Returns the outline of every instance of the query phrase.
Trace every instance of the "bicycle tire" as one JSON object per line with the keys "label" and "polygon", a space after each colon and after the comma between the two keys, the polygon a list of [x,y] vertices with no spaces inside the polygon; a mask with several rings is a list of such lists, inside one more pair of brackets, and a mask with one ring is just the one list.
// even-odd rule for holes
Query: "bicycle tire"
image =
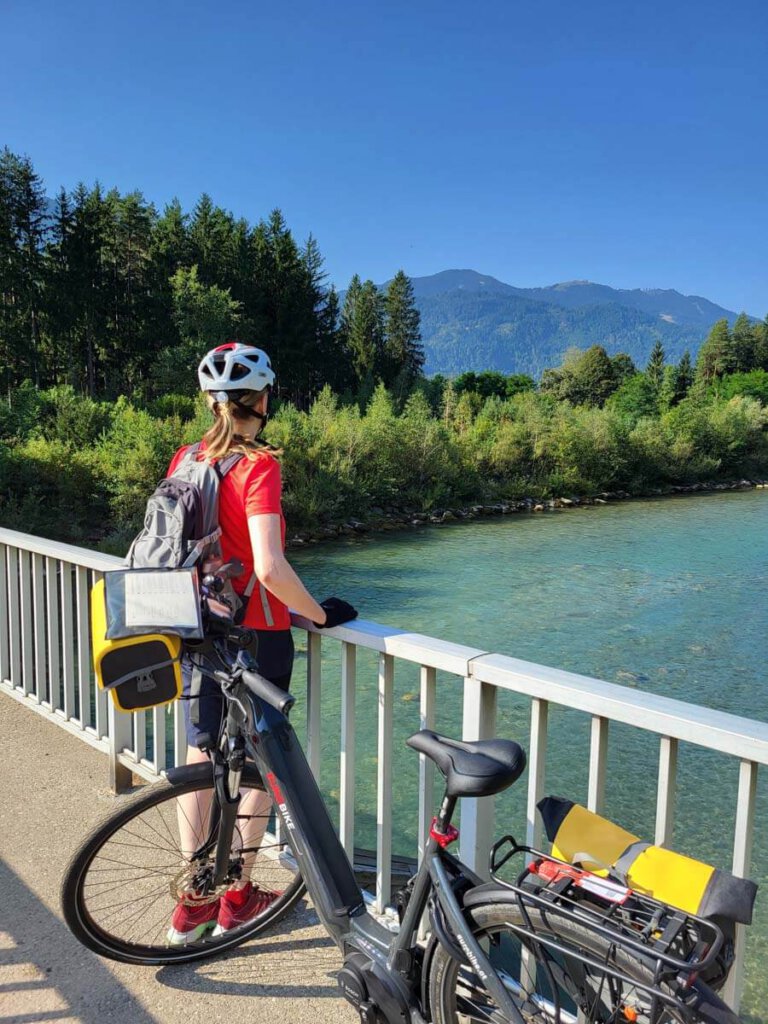
{"label": "bicycle tire", "polygon": [[[592,1006],[592,1012],[578,1018],[579,987],[563,963],[552,972],[558,991],[560,1010],[558,1015],[550,977],[542,967],[537,966],[535,983],[516,984],[511,979],[520,977],[520,960],[524,946],[520,937],[510,926],[524,926],[523,917],[516,902],[479,905],[465,911],[473,932],[496,968],[508,979],[507,986],[525,1021],[534,1024],[576,1024],[577,1019],[622,1024],[631,1019],[640,1024],[692,1024],[696,1022],[739,1024],[738,1018],[707,988],[692,994],[698,1005],[681,1007],[664,1005],[660,1013],[649,1014],[649,998],[635,987],[622,983],[618,992],[609,993],[605,973],[586,968],[581,993],[582,1005]],[[443,946],[437,946],[429,970],[428,987],[432,1020],[436,1024],[462,1024],[466,1021],[500,1020],[495,1005],[467,965],[460,965]],[[528,912],[535,930],[615,966],[636,982],[652,984],[652,969],[585,927],[552,915],[542,915],[531,907]],[[531,946],[524,943],[530,956],[536,958]],[[630,1006],[630,1012],[624,1015],[621,1006]],[[661,989],[671,995],[671,989],[662,984]]]}
{"label": "bicycle tire", "polygon": [[[306,892],[301,875],[284,864],[283,847],[262,843],[249,877],[279,895],[262,914],[214,939],[209,934],[202,941],[184,946],[168,946],[167,932],[185,862],[180,849],[177,798],[194,793],[197,800],[210,801],[213,790],[211,766],[203,764],[183,770],[176,781],[167,778],[143,788],[95,826],[68,863],[62,885],[62,907],[66,924],[81,943],[100,956],[130,964],[159,965],[197,961],[214,956],[249,940],[282,918]],[[247,764],[241,779],[241,792],[265,790],[256,770]],[[244,819],[239,815],[234,837],[240,837]]]}

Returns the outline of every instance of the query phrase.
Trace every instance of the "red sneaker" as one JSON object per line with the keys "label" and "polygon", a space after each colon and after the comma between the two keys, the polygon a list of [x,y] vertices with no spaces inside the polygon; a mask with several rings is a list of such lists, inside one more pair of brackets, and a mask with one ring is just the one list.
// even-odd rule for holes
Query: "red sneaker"
{"label": "red sneaker", "polygon": [[180,900],[175,909],[171,919],[171,923],[167,935],[167,943],[171,946],[182,946],[199,941],[207,932],[215,927],[219,913],[219,900],[208,902],[197,902]]}
{"label": "red sneaker", "polygon": [[249,922],[263,914],[282,893],[277,891],[266,890],[249,883],[240,890],[227,890],[220,899],[218,915],[218,922],[213,933],[214,938],[220,936],[232,929]]}

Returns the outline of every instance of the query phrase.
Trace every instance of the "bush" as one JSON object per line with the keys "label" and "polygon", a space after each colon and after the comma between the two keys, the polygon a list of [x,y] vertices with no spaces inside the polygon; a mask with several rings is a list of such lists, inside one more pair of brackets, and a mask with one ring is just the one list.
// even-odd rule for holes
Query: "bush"
{"label": "bush", "polygon": [[0,443],[0,520],[5,526],[25,532],[71,542],[91,541],[99,537],[105,526],[107,517],[106,494],[91,452],[78,451],[60,441],[33,437],[14,446]]}
{"label": "bush", "polygon": [[[628,379],[603,408],[558,401],[551,393],[526,390],[509,399],[496,395],[484,400],[473,390],[458,396],[450,383],[443,389],[441,416],[433,415],[428,391],[414,391],[398,416],[391,395],[380,385],[374,388],[364,413],[356,404],[342,405],[327,387],[306,413],[284,403],[269,422],[265,437],[285,451],[282,456],[285,514],[292,531],[364,516],[376,507],[430,511],[440,507],[530,495],[587,494],[619,487],[646,488],[650,486],[765,473],[768,466],[768,410],[755,398],[737,394],[728,400],[708,396],[705,387],[659,415],[647,415],[652,402],[642,374]],[[212,422],[204,399],[170,395],[151,404],[151,410],[171,414],[157,417],[122,398],[112,405],[94,402],[63,386],[41,394],[26,384],[0,405],[0,426],[7,439],[0,442],[0,522],[63,540],[95,540],[121,554],[140,525],[148,497],[179,445],[200,439]],[[726,378],[723,387],[744,387],[744,380],[760,385],[755,373]]]}
{"label": "bush", "polygon": [[47,439],[59,441],[77,448],[83,449],[94,445],[109,426],[113,407],[111,403],[100,403],[78,393],[69,385],[64,385],[41,392],[40,430]]}
{"label": "bush", "polygon": [[718,387],[719,396],[726,399],[730,399],[737,395],[747,396],[756,399],[764,406],[768,406],[768,373],[764,370],[760,369],[749,372],[727,375],[723,377]]}
{"label": "bush", "polygon": [[95,449],[95,460],[109,496],[109,505],[113,523],[119,528],[137,531],[140,526],[148,497],[159,480],[165,475],[169,463],[180,442],[182,431],[181,421],[176,418],[155,421],[146,411],[135,409],[125,398],[120,398],[115,405],[111,428]]}
{"label": "bush", "polygon": [[154,419],[163,419],[175,417],[183,421],[188,421],[194,419],[197,413],[198,403],[195,397],[181,394],[165,394],[146,403],[146,410]]}
{"label": "bush", "polygon": [[31,381],[26,380],[14,390],[8,399],[0,399],[0,439],[23,439],[31,435],[38,427],[43,400],[41,394]]}

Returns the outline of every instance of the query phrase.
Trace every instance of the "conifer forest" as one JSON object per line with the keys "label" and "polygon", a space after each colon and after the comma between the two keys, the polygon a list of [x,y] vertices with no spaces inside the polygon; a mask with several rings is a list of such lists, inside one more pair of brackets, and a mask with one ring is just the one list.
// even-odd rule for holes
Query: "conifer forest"
{"label": "conifer forest", "polygon": [[425,376],[419,314],[408,277],[399,269],[383,289],[355,274],[341,299],[326,277],[317,239],[296,240],[279,209],[254,225],[219,207],[205,194],[188,212],[175,200],[160,211],[141,194],[85,184],[51,195],[28,158],[5,150],[0,154],[0,525],[120,552],[138,526],[147,496],[178,446],[199,438],[211,420],[197,393],[196,366],[206,350],[233,337],[267,349],[278,376],[267,437],[282,450],[288,532],[330,526],[380,510],[430,512],[458,503],[580,495],[619,489],[638,494],[669,485],[768,476],[768,323],[745,316],[716,322],[697,350],[670,364],[659,339],[645,367],[600,345],[570,350],[537,380],[522,374],[464,373],[452,378]]}

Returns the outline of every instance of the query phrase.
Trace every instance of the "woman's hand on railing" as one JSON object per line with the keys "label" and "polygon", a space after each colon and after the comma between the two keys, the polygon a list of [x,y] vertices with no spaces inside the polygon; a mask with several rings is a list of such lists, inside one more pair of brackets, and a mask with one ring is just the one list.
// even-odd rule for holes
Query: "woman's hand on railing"
{"label": "woman's hand on railing", "polygon": [[349,603],[336,597],[330,597],[319,603],[327,615],[324,622],[315,622],[314,625],[319,628],[331,628],[355,619],[358,614],[357,610]]}

